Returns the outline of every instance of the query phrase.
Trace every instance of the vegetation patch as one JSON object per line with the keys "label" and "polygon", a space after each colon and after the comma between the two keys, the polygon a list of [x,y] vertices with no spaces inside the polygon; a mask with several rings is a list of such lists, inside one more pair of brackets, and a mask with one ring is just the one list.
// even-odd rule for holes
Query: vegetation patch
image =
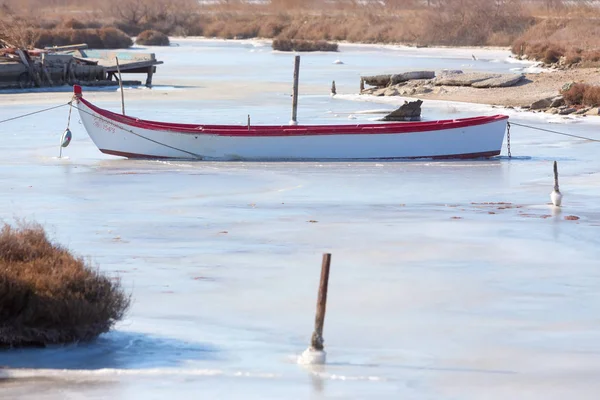
{"label": "vegetation patch", "polygon": [[593,107],[597,107],[600,106],[600,86],[593,85],[582,83],[576,83],[571,85],[568,89],[561,92],[566,103],[570,105],[581,105]]}
{"label": "vegetation patch", "polygon": [[170,44],[169,37],[163,33],[158,31],[152,30],[145,30],[138,35],[136,39],[136,44],[144,45],[161,46],[169,46]]}
{"label": "vegetation patch", "polygon": [[596,49],[600,48],[600,28],[595,19],[562,17],[564,18],[547,18],[532,26],[514,41],[512,45],[512,52],[520,56],[525,56],[531,60],[538,60],[548,64],[559,63],[566,66],[576,65],[590,67],[600,65],[600,52]]}
{"label": "vegetation patch", "polygon": [[119,320],[123,317],[130,304],[130,298],[123,291],[118,280],[108,278],[85,262],[83,258],[73,256],[67,249],[49,241],[43,228],[39,224],[21,223],[15,227],[5,224],[0,232],[0,347],[44,346],[50,344],[61,344],[90,340],[107,331]]}
{"label": "vegetation patch", "polygon": [[338,51],[338,44],[320,40],[320,41],[303,40],[283,39],[275,39],[272,43],[272,47],[274,50],[285,51],[308,52],[317,51],[321,51],[334,52]]}
{"label": "vegetation patch", "polygon": [[[364,1],[330,0],[281,0],[259,1],[221,0],[214,1],[180,0],[110,0],[107,7],[97,9],[93,0],[64,0],[57,4],[43,0],[0,0],[0,38],[4,35],[8,42],[18,44],[70,44],[89,41],[90,47],[106,48],[131,46],[126,38],[107,45],[98,35],[83,31],[100,30],[102,26],[113,26],[133,36],[148,30],[158,31],[170,36],[200,36],[230,39],[265,38],[281,38],[275,44],[285,51],[311,51],[312,45],[290,50],[290,41],[346,41],[360,43],[401,43],[422,46],[511,46],[514,54],[550,64],[586,67],[600,66],[600,8],[586,1],[549,0],[524,2],[519,0],[467,0],[453,1],[430,0],[424,1],[408,0]],[[33,12],[44,17],[35,19],[29,17]],[[40,34],[44,37],[39,40],[35,38]],[[27,28],[29,33],[21,32]]]}
{"label": "vegetation patch", "polygon": [[43,48],[49,46],[62,46],[74,44],[86,43],[89,48],[100,49],[113,49],[126,48],[130,47],[133,43],[132,39],[122,31],[113,27],[105,27],[98,29],[54,29],[38,30],[36,36],[37,38],[33,45],[39,48]]}

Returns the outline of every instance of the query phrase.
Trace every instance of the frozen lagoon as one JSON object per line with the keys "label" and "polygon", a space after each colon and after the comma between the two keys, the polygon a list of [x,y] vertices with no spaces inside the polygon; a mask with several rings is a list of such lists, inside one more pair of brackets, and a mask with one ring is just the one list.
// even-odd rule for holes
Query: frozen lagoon
{"label": "frozen lagoon", "polygon": [[[103,271],[120,276],[135,300],[127,319],[94,343],[41,350],[0,352],[0,389],[3,398],[20,399],[291,398],[302,398],[529,399],[595,399],[600,388],[599,266],[600,246],[600,177],[599,144],[515,127],[511,129],[513,159],[438,162],[428,161],[361,163],[258,163],[129,161],[100,154],[74,117],[72,125],[74,140],[58,160],[58,143],[67,118],[67,108],[0,125],[3,141],[0,168],[2,219],[25,218],[43,223],[57,241],[94,260]],[[141,117],[174,121],[245,122],[249,113],[254,123],[289,121],[292,55],[273,52],[262,42],[231,42],[184,39],[178,47],[152,49],[165,64],[155,77],[156,88],[125,91],[127,112]],[[342,45],[338,54],[319,53],[302,55],[299,119],[304,123],[374,118],[363,110],[392,109],[404,99],[367,99],[356,95],[359,75],[408,68],[480,69],[506,72],[520,65],[507,61],[508,52],[493,50],[444,50]],[[319,368],[297,366],[295,360],[310,342],[322,252],[333,253],[325,336],[328,364]],[[513,121],[600,139],[599,120],[508,111]],[[0,119],[69,101],[69,93],[0,94]],[[428,120],[507,112],[478,105],[425,101],[422,115]],[[558,160],[564,207],[556,213],[549,204],[553,160]],[[119,93],[102,91],[87,94],[91,101],[118,111]],[[334,78],[340,94],[332,99],[327,92]]]}

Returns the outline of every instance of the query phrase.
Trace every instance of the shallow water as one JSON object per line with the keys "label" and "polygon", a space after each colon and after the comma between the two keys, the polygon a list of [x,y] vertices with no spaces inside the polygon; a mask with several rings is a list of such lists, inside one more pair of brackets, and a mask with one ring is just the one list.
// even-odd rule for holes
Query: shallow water
{"label": "shallow water", "polygon": [[[131,311],[115,330],[92,343],[37,350],[18,350],[0,353],[0,393],[4,399],[166,398],[309,398],[522,399],[595,399],[600,383],[599,299],[600,209],[599,144],[513,126],[511,132],[512,160],[506,154],[491,160],[455,161],[280,163],[131,161],[100,154],[73,115],[73,141],[58,160],[58,142],[68,116],[66,108],[0,125],[2,154],[0,161],[0,215],[6,223],[22,217],[43,223],[55,239],[94,261],[103,271],[120,277],[134,299]],[[272,52],[260,42],[228,42],[184,39],[168,49],[152,49],[165,62],[155,77],[156,88],[126,90],[127,113],[145,118],[214,123],[245,123],[248,113],[256,123],[288,123],[292,55]],[[404,100],[356,96],[359,74],[391,72],[395,69],[459,68],[472,62],[470,53],[477,51],[478,69],[508,71],[516,65],[507,61],[508,51],[411,49],[346,45],[338,54],[302,54],[300,117],[301,123],[363,121],[378,117],[362,111],[393,108]],[[588,118],[552,117],[467,104],[426,101],[422,112],[426,120],[508,112],[512,121],[600,139],[599,121]],[[320,367],[299,367],[294,360],[308,345],[312,328],[322,252],[333,254],[325,334],[328,365]],[[69,93],[0,94],[0,119],[68,101]],[[558,212],[549,205],[553,160],[558,160],[564,206]],[[119,110],[119,95],[113,91],[95,91],[86,97],[102,106]],[[341,94],[331,99],[327,89],[334,78]],[[333,65],[336,58],[347,64]]]}

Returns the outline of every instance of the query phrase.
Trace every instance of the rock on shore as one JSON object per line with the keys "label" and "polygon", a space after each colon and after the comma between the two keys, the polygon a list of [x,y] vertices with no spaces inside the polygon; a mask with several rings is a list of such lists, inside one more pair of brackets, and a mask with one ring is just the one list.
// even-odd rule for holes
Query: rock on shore
{"label": "rock on shore", "polygon": [[433,71],[413,71],[396,74],[388,74],[369,76],[361,76],[361,84],[366,84],[374,87],[361,90],[361,94],[370,94],[376,96],[393,96],[397,95],[408,96],[433,92],[435,86],[467,86],[477,88],[494,88],[514,86],[525,77],[521,74],[504,74],[475,72],[469,73],[463,73],[463,71],[457,70],[450,71],[445,70],[437,73]]}

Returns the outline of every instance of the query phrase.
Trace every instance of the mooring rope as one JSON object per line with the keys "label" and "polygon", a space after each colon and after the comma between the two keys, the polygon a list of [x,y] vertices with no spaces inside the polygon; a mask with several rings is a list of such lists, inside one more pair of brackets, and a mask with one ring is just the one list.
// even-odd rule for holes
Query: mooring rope
{"label": "mooring rope", "polygon": [[103,121],[112,125],[122,130],[132,134],[136,136],[154,143],[168,148],[188,154],[192,156],[197,159],[202,159],[202,156],[176,147],[165,144],[137,133],[130,129],[126,129],[110,120],[96,114],[91,113],[78,107],[70,102],[68,105],[84,113],[99,119],[103,120]]}
{"label": "mooring rope", "polygon": [[596,139],[582,136],[578,135],[570,134],[562,132],[552,130],[544,128],[541,128],[529,125],[516,123],[514,122],[509,122],[509,126],[512,125],[538,130],[550,133],[572,137],[580,139],[585,140],[596,142],[600,142],[600,139]]}
{"label": "mooring rope", "polygon": [[[66,103],[51,107],[5,119],[0,121],[0,124],[45,112],[60,108],[66,106],[70,106],[67,126],[68,126],[71,118],[71,108],[75,108],[84,113],[100,119],[125,131],[141,138],[165,147],[188,154],[196,158],[203,158],[200,155],[178,148],[165,144],[137,133],[130,129],[126,129],[110,120],[89,112],[73,105],[73,99]],[[513,122],[508,122],[508,130],[510,133],[510,126],[513,125],[531,129],[575,138],[595,142],[600,142],[600,139],[596,139],[579,135],[576,135],[544,128],[537,127],[530,125]],[[510,154],[510,143],[509,145],[509,156]]]}
{"label": "mooring rope", "polygon": [[33,115],[52,110],[69,105],[71,105],[71,102],[70,102],[56,106],[44,109],[29,113],[10,118],[4,120],[0,120],[0,123],[3,123],[22,118]]}

